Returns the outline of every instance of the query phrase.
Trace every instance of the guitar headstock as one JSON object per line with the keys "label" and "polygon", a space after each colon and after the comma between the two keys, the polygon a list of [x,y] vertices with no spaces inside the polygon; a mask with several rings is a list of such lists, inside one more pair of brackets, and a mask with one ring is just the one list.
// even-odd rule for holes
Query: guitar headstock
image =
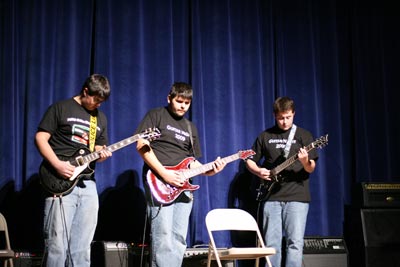
{"label": "guitar headstock", "polygon": [[254,155],[256,153],[252,150],[250,149],[248,150],[242,150],[238,152],[239,158],[243,160],[245,160]]}
{"label": "guitar headstock", "polygon": [[149,128],[144,131],[138,135],[140,135],[140,138],[146,139],[150,141],[152,141],[160,137],[161,135],[160,130],[158,128],[154,127],[155,128]]}
{"label": "guitar headstock", "polygon": [[321,148],[327,145],[328,143],[328,134],[327,134],[323,136],[322,136],[314,141],[313,144],[314,147]]}

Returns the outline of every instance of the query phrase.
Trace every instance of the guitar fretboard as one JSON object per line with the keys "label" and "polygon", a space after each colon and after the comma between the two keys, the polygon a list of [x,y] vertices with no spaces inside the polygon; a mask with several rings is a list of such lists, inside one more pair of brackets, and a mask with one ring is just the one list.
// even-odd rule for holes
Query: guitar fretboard
{"label": "guitar fretboard", "polygon": [[[277,175],[282,171],[294,163],[298,158],[297,152],[296,154],[292,156],[282,163],[270,171],[273,178],[274,179],[277,181]],[[326,136],[322,136],[304,148],[308,152],[312,150],[317,147],[320,148],[326,145],[328,140],[328,134],[324,135]]]}
{"label": "guitar fretboard", "polygon": [[[294,155],[286,160],[286,161],[276,167],[272,170],[270,171],[274,174],[272,175],[276,175],[278,174],[285,169],[291,165],[298,159],[298,155],[296,154]],[[306,147],[305,148],[307,152],[308,152],[315,148],[314,143],[312,143]]]}
{"label": "guitar fretboard", "polygon": [[[185,169],[182,173],[184,178],[188,179],[206,172],[213,169],[213,163],[215,162],[210,162],[199,167],[192,169]],[[240,158],[239,153],[238,153],[222,158],[221,160],[226,163],[229,163],[238,159]]]}
{"label": "guitar fretboard", "polygon": [[[140,137],[139,135],[136,135],[125,139],[106,147],[105,150],[112,152],[113,152],[131,144],[137,141]],[[97,160],[100,156],[100,151],[96,151],[83,157],[84,162],[87,163]]]}

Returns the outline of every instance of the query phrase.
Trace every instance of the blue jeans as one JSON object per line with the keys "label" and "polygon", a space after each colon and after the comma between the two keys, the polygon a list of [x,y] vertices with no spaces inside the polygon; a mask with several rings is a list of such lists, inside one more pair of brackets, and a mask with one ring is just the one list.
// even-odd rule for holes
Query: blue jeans
{"label": "blue jeans", "polygon": [[264,219],[264,229],[266,246],[276,248],[276,254],[270,258],[273,267],[281,267],[282,251],[282,240],[283,234],[285,234],[286,240],[286,267],[301,267],[303,254],[304,236],[309,207],[309,203],[297,202],[290,202],[268,201],[264,204],[263,221]]}
{"label": "blue jeans", "polygon": [[83,181],[86,186],[86,189],[76,186],[71,193],[60,198],[47,197],[45,201],[44,220],[45,248],[47,255],[47,266],[52,267],[63,267],[68,266],[79,267],[90,267],[90,248],[94,235],[95,230],[97,223],[99,203],[95,181]]}
{"label": "blue jeans", "polygon": [[186,238],[188,229],[189,219],[193,204],[191,197],[191,193],[185,192],[180,195],[185,197],[176,199],[176,201],[169,205],[164,206],[150,205],[148,206],[149,212],[149,217],[151,229],[150,231],[151,237],[151,267],[180,267],[183,261],[183,257],[186,249]]}

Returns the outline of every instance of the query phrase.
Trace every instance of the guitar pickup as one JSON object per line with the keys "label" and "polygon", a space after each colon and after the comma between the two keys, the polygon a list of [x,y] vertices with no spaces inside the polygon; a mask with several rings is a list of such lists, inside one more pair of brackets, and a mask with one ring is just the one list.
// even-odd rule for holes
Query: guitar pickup
{"label": "guitar pickup", "polygon": [[85,164],[84,160],[82,156],[79,156],[75,158],[76,161],[79,166],[81,166]]}

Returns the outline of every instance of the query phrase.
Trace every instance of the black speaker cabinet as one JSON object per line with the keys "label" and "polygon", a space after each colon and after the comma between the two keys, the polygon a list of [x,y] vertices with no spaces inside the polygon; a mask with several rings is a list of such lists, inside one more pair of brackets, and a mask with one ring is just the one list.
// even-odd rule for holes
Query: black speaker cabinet
{"label": "black speaker cabinet", "polygon": [[305,237],[304,242],[302,267],[347,267],[348,263],[347,248],[344,239],[339,237]]}
{"label": "black speaker cabinet", "polygon": [[139,247],[134,247],[124,242],[110,241],[96,241],[92,243],[91,252],[91,267],[116,267],[114,266],[122,267],[149,267],[148,257],[149,253],[147,249],[143,250]]}
{"label": "black speaker cabinet", "polygon": [[400,266],[400,260],[399,256],[400,250],[400,209],[361,209],[361,217],[364,251],[365,267]]}

